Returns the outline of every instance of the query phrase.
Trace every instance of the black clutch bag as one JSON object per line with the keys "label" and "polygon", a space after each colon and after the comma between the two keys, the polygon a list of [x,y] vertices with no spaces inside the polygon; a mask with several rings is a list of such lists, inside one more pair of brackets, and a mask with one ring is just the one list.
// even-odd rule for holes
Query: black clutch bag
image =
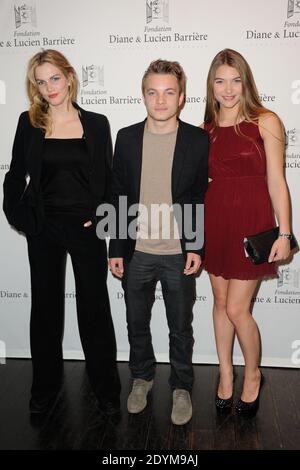
{"label": "black clutch bag", "polygon": [[[254,264],[260,264],[264,262],[267,262],[269,257],[272,246],[278,237],[279,231],[279,227],[275,227],[275,228],[250,236],[245,237],[244,242],[244,247],[249,257]],[[290,242],[290,246],[291,250],[297,247],[297,243],[293,234]]]}

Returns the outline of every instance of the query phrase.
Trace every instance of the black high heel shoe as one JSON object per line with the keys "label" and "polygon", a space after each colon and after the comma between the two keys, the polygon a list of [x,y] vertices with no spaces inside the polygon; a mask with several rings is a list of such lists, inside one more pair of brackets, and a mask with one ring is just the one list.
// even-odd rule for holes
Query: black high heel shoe
{"label": "black high heel shoe", "polygon": [[251,402],[246,402],[244,401],[240,398],[237,403],[235,407],[236,411],[240,414],[247,415],[247,416],[254,415],[257,411],[259,407],[259,401],[261,389],[265,381],[263,374],[260,372],[261,376],[258,394],[255,400]]}
{"label": "black high heel shoe", "polygon": [[[232,395],[228,399],[224,399],[219,397],[217,391],[215,398],[215,404],[216,408],[220,411],[228,411],[232,407],[233,401],[233,392]],[[236,376],[235,372],[233,375],[233,383],[234,383]]]}
{"label": "black high heel shoe", "polygon": [[228,410],[232,407],[233,401],[233,395],[231,395],[231,397],[227,399],[223,399],[218,396],[218,394],[216,394],[215,401],[215,405],[218,410],[222,410],[223,411]]}

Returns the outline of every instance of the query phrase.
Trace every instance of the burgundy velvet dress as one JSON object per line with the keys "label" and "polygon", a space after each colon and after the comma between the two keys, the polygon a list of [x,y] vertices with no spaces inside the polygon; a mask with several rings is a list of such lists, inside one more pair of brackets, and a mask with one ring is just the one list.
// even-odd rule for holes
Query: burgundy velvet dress
{"label": "burgundy velvet dress", "polygon": [[[204,266],[207,272],[228,279],[248,280],[274,276],[276,272],[276,263],[264,263],[256,266],[245,255],[243,244],[244,237],[275,227],[274,216],[266,179],[266,157],[262,139],[257,125],[243,120],[239,126],[241,136],[236,133],[234,126],[224,127],[216,127],[210,135],[209,176],[212,180],[209,184],[205,200],[205,257]],[[208,123],[204,125],[207,131],[212,131],[212,125]]]}

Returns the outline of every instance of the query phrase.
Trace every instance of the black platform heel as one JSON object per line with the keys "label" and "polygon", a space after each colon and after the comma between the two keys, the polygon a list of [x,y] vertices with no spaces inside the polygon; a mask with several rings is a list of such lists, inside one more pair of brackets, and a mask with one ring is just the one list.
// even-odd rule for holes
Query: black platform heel
{"label": "black platform heel", "polygon": [[265,381],[263,374],[260,372],[261,376],[258,394],[255,400],[251,402],[246,402],[244,401],[240,398],[237,403],[235,407],[236,411],[240,414],[241,414],[249,416],[255,415],[259,407],[259,403],[260,393],[263,385]]}
{"label": "black platform heel", "polygon": [[[233,402],[233,394],[227,399],[220,398],[218,395],[218,393],[216,393],[215,400],[215,405],[218,411],[228,411],[231,409]],[[234,372],[233,374],[233,383],[234,383],[236,378],[236,374]]]}
{"label": "black platform heel", "polygon": [[230,409],[231,409],[233,402],[233,394],[230,398],[226,399],[223,399],[218,396],[218,394],[216,394],[215,401],[215,405],[218,410],[222,411],[226,411]]}

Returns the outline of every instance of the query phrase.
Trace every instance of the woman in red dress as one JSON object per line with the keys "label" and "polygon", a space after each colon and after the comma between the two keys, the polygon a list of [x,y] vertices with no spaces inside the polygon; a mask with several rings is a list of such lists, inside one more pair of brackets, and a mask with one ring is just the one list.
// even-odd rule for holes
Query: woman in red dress
{"label": "woman in red dress", "polygon": [[[203,127],[210,133],[209,177],[210,181],[205,202],[205,268],[209,274],[214,298],[213,316],[217,350],[220,366],[220,379],[216,397],[216,406],[222,409],[231,408],[233,392],[233,378],[232,355],[234,338],[236,333],[245,361],[245,373],[242,393],[235,409],[241,413],[257,411],[262,377],[259,367],[260,353],[260,339],[257,325],[250,312],[251,300],[261,278],[276,275],[275,261],[287,259],[290,252],[290,207],[288,191],[283,171],[284,145],[284,136],[283,127],[277,115],[261,105],[255,83],[248,62],[237,52],[226,48],[217,54],[213,60],[207,77],[207,102]],[[267,262],[256,266],[246,257],[243,246],[244,237],[275,227],[274,211],[278,222],[280,235],[273,245]]]}

